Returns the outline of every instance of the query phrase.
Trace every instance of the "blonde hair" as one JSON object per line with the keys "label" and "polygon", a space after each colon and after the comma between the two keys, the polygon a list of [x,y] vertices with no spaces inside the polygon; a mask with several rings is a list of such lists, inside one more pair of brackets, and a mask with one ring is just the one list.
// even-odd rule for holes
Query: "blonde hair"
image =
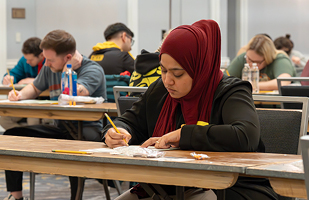
{"label": "blonde hair", "polygon": [[246,47],[246,51],[251,50],[253,50],[259,55],[264,57],[266,65],[268,65],[271,63],[272,63],[279,53],[281,53],[288,57],[288,56],[285,52],[281,50],[277,50],[272,40],[267,37],[263,35],[256,35],[251,39]]}
{"label": "blonde hair", "polygon": [[173,29],[172,29],[168,30],[168,31],[164,33],[163,38],[159,47],[155,52],[160,52],[162,45],[164,41],[168,35]]}

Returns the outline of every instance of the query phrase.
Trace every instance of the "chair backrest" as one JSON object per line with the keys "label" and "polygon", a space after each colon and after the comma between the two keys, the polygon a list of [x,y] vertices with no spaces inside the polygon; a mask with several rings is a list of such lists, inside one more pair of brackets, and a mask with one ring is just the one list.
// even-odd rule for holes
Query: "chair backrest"
{"label": "chair backrest", "polygon": [[304,168],[305,181],[307,194],[307,199],[309,199],[309,135],[305,135],[307,136],[302,136],[300,140],[301,147],[302,151],[303,164]]}
{"label": "chair backrest", "polygon": [[[105,75],[106,81],[107,100],[109,102],[115,102],[113,90],[114,85],[115,86],[129,86],[130,76],[124,75],[119,75],[113,74],[115,75]],[[121,93],[121,96],[125,96],[127,94],[125,93]]]}
{"label": "chair backrest", "polygon": [[257,95],[253,95],[253,99],[256,101],[281,102],[292,103],[302,103],[302,110],[278,109],[256,109],[259,116],[260,124],[260,129],[261,139],[265,146],[265,151],[268,153],[298,154],[301,152],[299,141],[300,137],[307,134],[308,120],[308,107],[309,99],[305,97],[291,97],[275,96]]}
{"label": "chair backrest", "polygon": [[[309,97],[309,86],[305,85],[296,84],[296,85],[291,84],[293,85],[282,86],[281,82],[284,81],[291,81],[296,82],[305,81],[305,82],[309,81],[309,77],[289,77],[283,78],[277,78],[278,87],[279,93],[279,95],[284,96],[292,96],[305,97]],[[284,103],[283,106],[284,108],[289,109],[301,109],[301,104],[297,103]]]}
{"label": "chair backrest", "polygon": [[114,86],[113,88],[115,101],[116,103],[117,108],[117,112],[118,116],[120,116],[126,111],[124,110],[130,109],[134,102],[135,102],[140,98],[138,97],[124,96],[120,96],[120,92],[134,92],[143,93],[149,88],[147,87],[140,87],[122,86]]}

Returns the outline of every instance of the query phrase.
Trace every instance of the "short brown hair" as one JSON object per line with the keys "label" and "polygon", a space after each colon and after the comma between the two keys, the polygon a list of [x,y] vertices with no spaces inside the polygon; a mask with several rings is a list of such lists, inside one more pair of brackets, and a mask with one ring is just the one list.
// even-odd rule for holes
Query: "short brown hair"
{"label": "short brown hair", "polygon": [[57,55],[67,54],[71,54],[74,55],[76,48],[76,42],[74,38],[70,33],[66,32],[63,30],[56,30],[49,32],[44,38],[41,43],[40,46],[41,49],[51,49],[55,51]]}
{"label": "short brown hair", "polygon": [[42,50],[40,48],[41,39],[37,37],[32,37],[28,39],[23,43],[22,52],[24,54],[32,54],[37,57],[42,53]]}

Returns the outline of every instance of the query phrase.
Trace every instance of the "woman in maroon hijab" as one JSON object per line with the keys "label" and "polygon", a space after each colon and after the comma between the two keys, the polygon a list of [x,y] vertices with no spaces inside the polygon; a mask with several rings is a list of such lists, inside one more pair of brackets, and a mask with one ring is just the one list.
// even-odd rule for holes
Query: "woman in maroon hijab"
{"label": "woman in maroon hijab", "polygon": [[[110,147],[125,146],[124,138],[131,145],[141,145],[145,147],[152,145],[158,148],[178,147],[185,150],[196,150],[230,152],[248,152],[263,151],[264,147],[260,140],[260,127],[252,96],[252,89],[250,84],[239,79],[223,75],[220,69],[221,36],[218,24],[211,20],[202,20],[190,25],[179,26],[168,35],[163,44],[160,54],[162,77],[152,84],[141,98],[128,110],[120,117],[114,121],[121,134],[116,133],[109,125],[103,129],[104,136],[103,141]],[[273,191],[267,179],[256,179],[240,177],[234,186],[226,190],[226,199],[277,199],[277,195]],[[119,199],[141,199],[147,196],[139,186],[119,197]],[[210,191],[204,192],[200,191],[192,194],[185,199],[214,199]],[[175,191],[170,187],[164,187],[171,196]],[[199,191],[195,187],[189,191]]]}

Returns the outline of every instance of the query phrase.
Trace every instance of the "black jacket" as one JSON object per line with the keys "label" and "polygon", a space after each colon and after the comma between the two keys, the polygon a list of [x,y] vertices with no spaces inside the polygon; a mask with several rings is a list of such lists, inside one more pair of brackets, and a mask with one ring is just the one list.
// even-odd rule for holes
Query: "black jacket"
{"label": "black jacket", "polygon": [[105,75],[117,74],[119,74],[125,71],[129,71],[132,75],[132,73],[134,69],[134,59],[132,55],[128,52],[125,52],[121,51],[119,47],[113,42],[105,42],[103,43],[99,43],[93,47],[93,51],[90,55],[89,58],[94,61],[95,61],[102,66],[104,71]]}
{"label": "black jacket", "polygon": [[[183,149],[210,151],[246,152],[262,151],[262,145],[258,149],[260,143],[259,124],[258,116],[256,112],[251,93],[251,85],[247,82],[242,81],[237,78],[224,76],[217,88],[214,97],[210,121],[208,126],[189,125],[184,126],[181,131],[180,148]],[[133,136],[129,144],[140,144],[152,136],[156,123],[163,105],[168,94],[160,78],[149,87],[145,94],[141,97],[139,101],[135,103],[131,109],[115,120],[116,126],[124,128]],[[176,116],[176,130],[185,123],[179,106]],[[102,131],[105,132],[109,126]]]}

